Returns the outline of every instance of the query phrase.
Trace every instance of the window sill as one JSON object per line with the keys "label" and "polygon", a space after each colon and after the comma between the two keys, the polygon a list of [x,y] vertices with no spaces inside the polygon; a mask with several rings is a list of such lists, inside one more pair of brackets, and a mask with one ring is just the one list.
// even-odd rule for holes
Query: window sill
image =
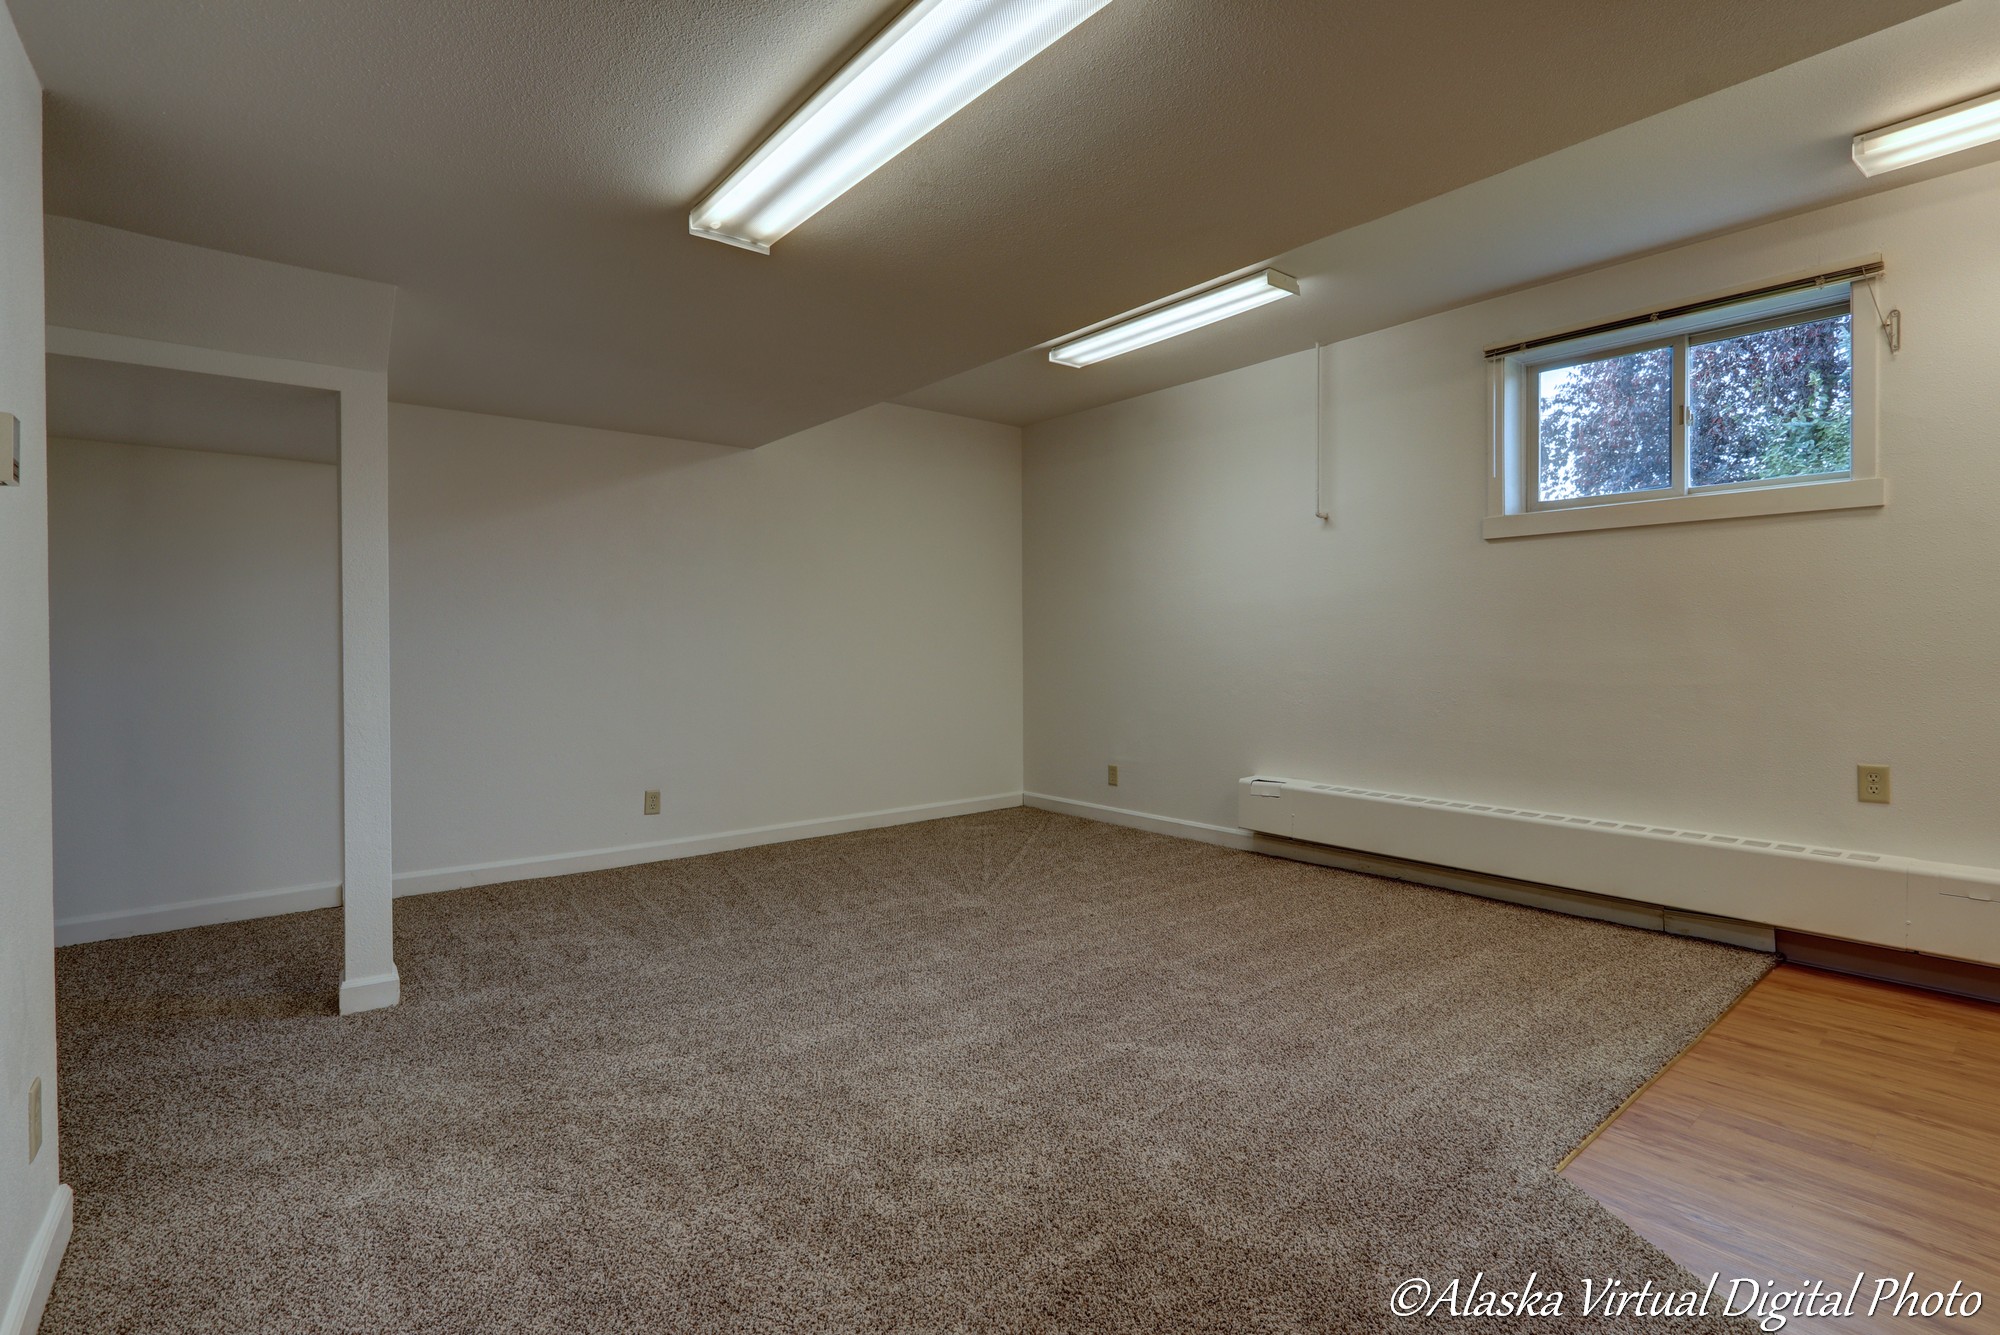
{"label": "window sill", "polygon": [[1688,522],[1754,516],[1883,506],[1886,502],[1886,481],[1878,477],[1770,487],[1488,516],[1484,522],[1483,538],[1493,540],[1567,532]]}

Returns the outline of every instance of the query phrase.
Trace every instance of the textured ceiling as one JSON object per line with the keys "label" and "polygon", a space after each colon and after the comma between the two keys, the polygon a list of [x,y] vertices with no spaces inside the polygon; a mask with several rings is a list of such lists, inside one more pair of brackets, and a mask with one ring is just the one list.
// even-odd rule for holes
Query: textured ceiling
{"label": "textured ceiling", "polygon": [[[1273,266],[1300,280],[1300,297],[1083,370],[1053,365],[1044,348],[1031,348],[900,397],[907,405],[1023,426],[1246,366],[1320,343],[1332,343],[1552,278],[1777,217],[2000,161],[2000,143],[1872,179],[1862,176],[1849,157],[1852,135],[2000,87],[2000,0],[1972,0],[1950,6],[1271,258]],[[1656,293],[1660,305],[1708,294],[1705,290]],[[1860,256],[1828,255],[1829,268]],[[1524,327],[1521,338],[1552,332]]]}
{"label": "textured ceiling", "polygon": [[687,205],[896,8],[876,0],[343,0],[339,5],[248,0],[9,0],[47,90],[48,211],[184,242],[398,286],[390,388],[396,399],[734,444],[756,444],[957,374],[1115,313],[1415,203],[1937,7],[1938,0],[1682,0],[1672,5],[1576,0],[1409,0],[1396,4],[1310,0],[1120,0],[762,257],[687,236]]}

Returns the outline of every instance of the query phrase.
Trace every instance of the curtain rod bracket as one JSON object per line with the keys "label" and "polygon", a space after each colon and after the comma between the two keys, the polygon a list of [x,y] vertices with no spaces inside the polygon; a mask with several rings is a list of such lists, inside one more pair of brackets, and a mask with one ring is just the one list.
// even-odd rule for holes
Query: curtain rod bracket
{"label": "curtain rod bracket", "polygon": [[1882,309],[1873,281],[1869,281],[1866,285],[1880,322],[1880,328],[1886,340],[1890,353],[1894,355],[1900,352],[1902,341],[1902,316],[1899,308],[1893,308],[1885,313]]}

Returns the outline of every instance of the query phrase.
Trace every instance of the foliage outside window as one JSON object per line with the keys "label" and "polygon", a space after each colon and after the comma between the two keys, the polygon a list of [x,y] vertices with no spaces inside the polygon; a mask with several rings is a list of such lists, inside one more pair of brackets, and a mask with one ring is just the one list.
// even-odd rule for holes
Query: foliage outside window
{"label": "foliage outside window", "polygon": [[1846,478],[1853,473],[1853,368],[1850,312],[1844,304],[1756,323],[1703,331],[1571,359],[1528,365],[1527,497],[1529,508],[1578,506]]}

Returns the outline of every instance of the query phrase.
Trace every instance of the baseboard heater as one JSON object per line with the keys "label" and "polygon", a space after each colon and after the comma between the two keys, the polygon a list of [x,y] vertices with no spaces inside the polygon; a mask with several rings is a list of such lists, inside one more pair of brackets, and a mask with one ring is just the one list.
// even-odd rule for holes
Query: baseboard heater
{"label": "baseboard heater", "polygon": [[1247,829],[1280,838],[1747,923],[1988,964],[2000,964],[2000,868],[1965,866],[1762,838],[1694,831],[1269,776],[1251,776],[1239,782],[1239,823]]}

